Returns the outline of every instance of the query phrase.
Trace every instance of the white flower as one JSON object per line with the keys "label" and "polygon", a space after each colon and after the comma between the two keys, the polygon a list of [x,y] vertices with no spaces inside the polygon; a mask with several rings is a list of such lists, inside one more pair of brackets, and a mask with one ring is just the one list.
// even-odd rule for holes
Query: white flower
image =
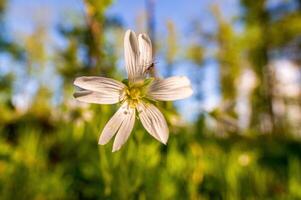
{"label": "white flower", "polygon": [[139,34],[138,39],[133,31],[129,30],[125,33],[124,42],[124,46],[125,62],[128,78],[121,82],[108,78],[92,76],[75,78],[74,85],[82,89],[74,94],[77,100],[88,103],[109,104],[121,103],[121,106],[105,126],[99,139],[99,144],[104,145],[116,134],[113,146],[113,152],[119,150],[127,140],[134,126],[136,111],[140,120],[147,131],[151,135],[159,141],[166,144],[169,134],[168,126],[164,117],[158,108],[151,103],[158,100],[167,101],[182,99],[190,96],[193,92],[191,88],[190,82],[186,77],[180,76],[171,77],[163,80],[156,78],[148,77],[148,69],[151,64],[153,59],[152,54],[152,44],[147,34]]}

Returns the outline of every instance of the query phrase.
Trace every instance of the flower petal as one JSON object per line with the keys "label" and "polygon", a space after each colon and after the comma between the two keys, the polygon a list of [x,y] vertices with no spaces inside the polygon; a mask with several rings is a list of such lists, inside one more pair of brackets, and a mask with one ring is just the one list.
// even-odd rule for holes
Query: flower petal
{"label": "flower petal", "polygon": [[167,124],[165,119],[163,115],[157,107],[152,104],[140,103],[137,106],[137,108],[139,115],[140,120],[144,127],[149,133],[151,135],[156,139],[161,142],[165,144],[166,144],[167,141],[169,136],[169,132]]}
{"label": "flower petal", "polygon": [[130,108],[127,110],[127,114],[124,117],[124,119],[117,133],[114,141],[113,146],[112,152],[118,151],[122,146],[128,139],[133,128],[135,120],[135,108]]}
{"label": "flower petal", "polygon": [[138,43],[137,38],[135,32],[131,31],[132,30],[127,30],[125,34],[124,41],[124,50],[125,60],[126,72],[127,70],[129,80],[133,80],[137,77],[141,76],[141,70],[138,65],[139,65],[139,54]]}
{"label": "flower petal", "polygon": [[76,86],[80,87],[80,88],[97,92],[115,93],[113,92],[119,91],[125,88],[125,85],[122,83],[113,79],[103,77],[91,76],[82,76],[84,77],[79,77],[75,79],[74,84]]}
{"label": "flower petal", "polygon": [[144,73],[147,68],[151,65],[153,61],[152,52],[152,44],[150,39],[148,35],[146,34],[139,34],[138,38],[139,52],[140,52],[139,59],[139,63],[141,68],[142,66],[142,73]]}
{"label": "flower petal", "polygon": [[123,97],[122,95],[116,94],[110,94],[112,95],[102,93],[85,90],[81,91],[78,91],[74,93],[74,97],[78,100],[82,102],[88,103],[103,104],[114,104],[119,102],[122,101]]}
{"label": "flower petal", "polygon": [[150,87],[148,91],[148,96],[156,100],[166,101],[170,101],[182,99],[191,96],[193,92],[191,86],[190,82],[188,78],[184,76],[174,76],[176,77],[171,77],[166,79],[160,80],[154,80]]}
{"label": "flower petal", "polygon": [[88,103],[107,104],[114,104],[119,102],[123,100],[124,96],[124,89],[126,86],[122,83],[109,78],[99,77],[89,76],[91,77],[82,77],[76,78],[75,82],[74,80],[74,85],[79,87],[83,89],[83,90],[75,92],[74,96],[77,100]]}
{"label": "flower petal", "polygon": [[109,142],[109,141],[116,133],[118,130],[118,133],[122,131],[120,130],[124,130],[124,126],[127,124],[128,124],[129,119],[132,119],[132,116],[135,116],[135,111],[134,109],[129,107],[127,102],[124,102],[120,108],[118,110],[112,117],[105,126],[103,130],[99,139],[99,144],[103,145]]}

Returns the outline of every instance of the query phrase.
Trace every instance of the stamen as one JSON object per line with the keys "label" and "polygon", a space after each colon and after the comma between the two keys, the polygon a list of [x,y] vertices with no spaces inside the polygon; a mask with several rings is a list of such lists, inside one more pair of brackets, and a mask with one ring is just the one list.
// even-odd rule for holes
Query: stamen
{"label": "stamen", "polygon": [[128,87],[126,91],[127,99],[129,103],[129,106],[132,107],[136,107],[139,102],[140,101],[141,101],[144,96],[143,88],[143,84],[135,84],[132,86]]}

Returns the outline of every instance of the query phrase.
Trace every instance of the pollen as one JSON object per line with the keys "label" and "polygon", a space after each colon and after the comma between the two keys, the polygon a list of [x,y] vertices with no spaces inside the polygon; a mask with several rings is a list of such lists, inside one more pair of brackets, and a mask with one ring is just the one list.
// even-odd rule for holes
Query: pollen
{"label": "pollen", "polygon": [[132,107],[136,107],[139,102],[140,101],[141,101],[144,96],[145,96],[143,91],[143,87],[135,86],[133,86],[126,89],[126,91],[127,99],[129,103],[130,106]]}

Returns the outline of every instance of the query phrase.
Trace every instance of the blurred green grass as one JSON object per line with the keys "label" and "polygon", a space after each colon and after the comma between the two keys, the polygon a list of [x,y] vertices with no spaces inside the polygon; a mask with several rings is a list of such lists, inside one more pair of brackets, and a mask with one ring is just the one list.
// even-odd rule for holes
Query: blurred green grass
{"label": "blurred green grass", "polygon": [[[9,135],[2,136],[0,142],[0,174],[0,190],[2,199],[164,199],[267,199],[296,199],[301,198],[299,189],[301,185],[301,149],[300,142],[286,138],[280,138],[268,135],[259,137],[235,136],[224,138],[209,137],[196,127],[184,128],[172,132],[167,146],[165,146],[154,140],[137,124],[127,144],[118,153],[111,153],[111,144],[98,147],[97,142],[99,130],[107,120],[113,111],[99,106],[95,106],[95,114],[89,122],[78,123],[73,120],[69,123],[58,121],[47,121],[37,122],[32,116],[23,116],[12,123],[8,134],[16,134],[12,139]],[[27,119],[34,120],[34,127],[30,127]],[[43,127],[35,125],[44,123]],[[54,120],[50,118],[46,120]]]}

